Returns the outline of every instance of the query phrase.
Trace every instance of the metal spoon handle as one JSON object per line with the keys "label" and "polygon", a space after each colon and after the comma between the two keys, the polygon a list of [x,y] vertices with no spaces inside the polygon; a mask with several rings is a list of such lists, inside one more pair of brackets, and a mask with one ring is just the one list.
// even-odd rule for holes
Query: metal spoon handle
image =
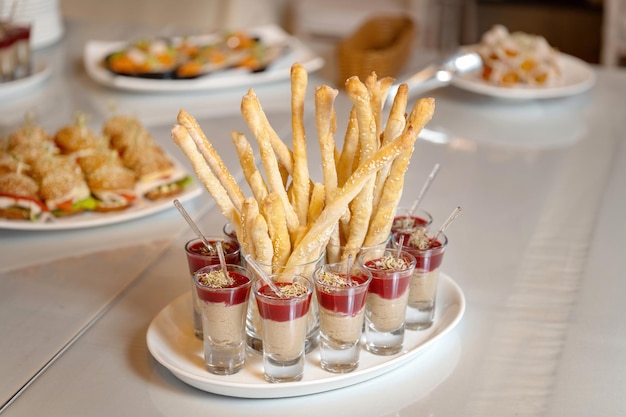
{"label": "metal spoon handle", "polygon": [[195,233],[201,240],[205,246],[211,253],[214,249],[199,229],[195,223],[191,218],[186,210],[177,198],[173,202],[176,207],[192,229]]}
{"label": "metal spoon handle", "polygon": [[413,215],[426,192],[429,188],[438,172],[440,167],[440,163],[436,163],[434,167],[423,186],[419,194],[411,207],[409,212],[409,216]]}
{"label": "metal spoon handle", "polygon": [[223,273],[227,278],[228,276],[228,271],[224,253],[222,242],[218,241],[217,240],[216,245],[216,246],[220,263]]}
{"label": "metal spoon handle", "polygon": [[254,259],[250,254],[245,255],[245,259],[249,266],[251,266],[257,274],[272,290],[278,297],[283,298],[286,297],[275,284],[269,276],[264,272],[260,266]]}
{"label": "metal spoon handle", "polygon": [[442,225],[434,236],[432,240],[434,242],[436,242],[439,236],[455,219],[460,213],[461,212],[461,208],[460,206],[455,208],[455,209]]}
{"label": "metal spoon handle", "polygon": [[349,286],[351,285],[351,272],[353,261],[353,255],[351,252],[348,256],[347,260],[346,269],[346,280]]}
{"label": "metal spoon handle", "polygon": [[[402,82],[408,86],[410,95],[426,92],[448,84],[452,78],[451,73],[437,65],[429,65]],[[387,106],[391,107],[395,98],[399,85],[398,83],[390,87],[386,102]]]}

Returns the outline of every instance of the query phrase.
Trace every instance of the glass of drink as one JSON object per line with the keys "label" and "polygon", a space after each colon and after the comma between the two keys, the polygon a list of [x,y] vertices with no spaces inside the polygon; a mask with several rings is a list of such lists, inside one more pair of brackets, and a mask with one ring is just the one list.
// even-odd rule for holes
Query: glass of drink
{"label": "glass of drink", "polygon": [[282,274],[280,282],[275,281],[275,276],[270,276],[275,282],[281,294],[279,297],[262,279],[257,279],[252,286],[261,321],[264,377],[269,382],[273,383],[298,381],[302,379],[304,371],[305,349],[305,341],[307,330],[307,315],[311,302],[313,291],[313,284],[305,277],[298,275],[288,277]]}
{"label": "glass of drink", "polygon": [[373,354],[382,355],[392,355],[400,352],[404,343],[405,327],[404,323],[409,292],[409,287],[416,260],[409,252],[388,249],[384,251],[376,250],[369,250],[362,253],[359,258],[359,264],[372,273],[372,280],[369,287],[366,303],[365,328],[365,348]]}
{"label": "glass of drink", "polygon": [[416,258],[416,265],[411,280],[407,310],[405,320],[406,328],[413,330],[423,330],[432,326],[435,312],[437,289],[441,266],[448,240],[444,234],[440,233],[436,241],[428,237],[425,230],[409,233],[398,233],[392,238],[392,243],[395,248],[403,242],[402,250],[408,252]]}
{"label": "glass of drink", "polygon": [[314,277],[318,306],[318,312],[320,327],[320,356],[322,369],[335,373],[345,373],[353,371],[358,367],[361,347],[359,343],[361,337],[365,313],[365,303],[368,289],[372,276],[368,270],[358,265],[351,265],[349,276],[347,272],[348,265],[346,262],[323,265],[316,270]]}
{"label": "glass of drink", "polygon": [[207,236],[207,241],[213,246],[213,250],[207,249],[202,241],[198,238],[192,239],[185,244],[185,250],[188,263],[189,274],[191,278],[193,313],[194,333],[198,338],[202,340],[202,325],[198,298],[195,288],[194,277],[194,273],[205,266],[216,265],[220,263],[217,251],[214,246],[217,241],[221,241],[225,255],[226,264],[240,265],[240,249],[237,241],[224,236]]}
{"label": "glass of drink", "polygon": [[223,271],[220,265],[211,265],[200,269],[194,273],[194,281],[199,302],[203,334],[204,356],[206,369],[213,374],[224,375],[234,374],[242,368],[245,362],[246,353],[245,332],[245,318],[252,280],[245,269],[237,265],[227,265],[227,276]]}

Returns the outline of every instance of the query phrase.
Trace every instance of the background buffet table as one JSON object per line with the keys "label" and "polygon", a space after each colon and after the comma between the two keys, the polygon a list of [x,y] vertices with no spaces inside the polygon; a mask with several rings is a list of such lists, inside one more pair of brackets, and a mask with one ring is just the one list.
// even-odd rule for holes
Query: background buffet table
{"label": "background buffet table", "polygon": [[[442,269],[461,286],[467,302],[465,316],[455,329],[408,364],[366,382],[322,394],[280,399],[245,399],[215,395],[186,385],[151,357],[146,345],[146,330],[157,313],[189,288],[183,244],[194,235],[174,208],[139,219],[93,228],[47,231],[0,229],[0,408],[5,416],[215,415],[248,416],[270,413],[274,416],[339,414],[349,416],[556,416],[623,415],[626,411],[626,323],[622,320],[626,237],[624,184],[626,180],[626,72],[595,67],[596,84],[590,91],[569,97],[524,101],[493,98],[450,87],[430,92],[437,102],[436,115],[419,141],[407,176],[403,202],[409,205],[435,163],[441,163],[441,171],[422,204],[439,226],[456,205],[464,211],[448,232],[450,243]],[[52,75],[43,85],[0,102],[0,135],[21,124],[26,113],[33,112],[38,122],[51,131],[71,121],[76,110],[90,114],[93,126],[101,126],[113,102],[118,112],[136,114],[165,149],[190,168],[168,134],[180,107],[197,117],[229,167],[242,179],[229,134],[232,129],[247,131],[238,107],[245,88],[224,91],[159,94],[125,92],[100,86],[87,77],[81,60],[86,41],[131,39],[144,29],[131,24],[107,25],[69,19],[61,42],[36,52],[36,60],[52,67]],[[281,81],[254,87],[275,129],[284,138],[290,138],[289,81]],[[205,191],[184,205],[207,234],[219,234],[225,221]],[[319,178],[319,153],[315,138],[312,88],[335,81],[327,69],[310,75],[306,118],[312,174]],[[342,91],[336,102],[339,138],[351,106]],[[413,70],[424,59],[416,55]],[[330,59],[329,49],[317,48]]]}

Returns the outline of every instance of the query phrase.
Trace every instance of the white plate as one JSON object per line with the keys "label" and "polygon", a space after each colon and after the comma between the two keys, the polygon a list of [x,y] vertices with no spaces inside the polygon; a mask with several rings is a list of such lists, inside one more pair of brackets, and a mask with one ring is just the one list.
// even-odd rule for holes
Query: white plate
{"label": "white plate", "polygon": [[559,56],[559,62],[562,72],[561,77],[555,85],[543,87],[504,87],[491,84],[482,79],[479,74],[470,74],[456,78],[452,81],[453,85],[466,90],[477,93],[502,98],[522,100],[564,97],[581,93],[591,88],[595,83],[596,76],[591,66],[585,62],[573,56],[561,53]]}
{"label": "white plate", "polygon": [[258,36],[268,44],[287,43],[289,52],[275,61],[263,72],[252,73],[244,69],[231,69],[222,71],[199,78],[178,80],[149,79],[127,76],[117,75],[105,68],[103,60],[109,54],[124,47],[128,42],[114,42],[88,41],[84,50],[84,65],[89,76],[94,80],[106,86],[126,90],[146,92],[181,92],[205,90],[216,90],[244,86],[256,85],[289,78],[292,64],[299,61],[310,73],[318,69],[324,64],[324,60],[315,54],[296,38],[290,36],[277,26],[269,25],[248,30]]}
{"label": "white plate", "polygon": [[182,202],[187,201],[200,195],[203,190],[194,178],[194,183],[188,186],[182,193],[171,198],[165,198],[157,200],[150,200],[139,196],[132,206],[122,211],[115,211],[102,213],[96,212],[87,212],[81,213],[71,216],[54,218],[46,222],[32,222],[24,220],[18,220],[0,219],[0,229],[29,230],[49,231],[54,230],[63,230],[88,228],[115,224],[151,215],[174,207],[173,200],[177,199]]}
{"label": "white plate", "polygon": [[405,348],[403,352],[393,356],[376,356],[364,350],[361,353],[359,368],[351,373],[343,374],[333,374],[322,370],[319,365],[319,354],[317,348],[306,355],[305,371],[302,381],[277,384],[266,383],[263,377],[262,360],[260,353],[248,351],[245,367],[237,374],[226,376],[212,375],[204,369],[202,342],[194,336],[191,315],[191,294],[187,293],[177,298],[162,310],[152,321],[147,332],[147,346],[153,357],[182,381],[199,389],[221,395],[248,398],[271,398],[290,397],[318,393],[348,386],[365,381],[388,372],[417,357],[426,349],[434,344],[457,325],[463,316],[465,308],[465,298],[460,288],[448,275],[442,274],[439,286],[437,300],[437,311],[435,322],[431,328],[425,331],[407,331],[405,335]]}
{"label": "white plate", "polygon": [[19,93],[23,93],[30,89],[39,85],[45,81],[50,76],[52,72],[50,67],[44,63],[36,65],[35,71],[29,76],[17,80],[4,82],[0,83],[0,100]]}

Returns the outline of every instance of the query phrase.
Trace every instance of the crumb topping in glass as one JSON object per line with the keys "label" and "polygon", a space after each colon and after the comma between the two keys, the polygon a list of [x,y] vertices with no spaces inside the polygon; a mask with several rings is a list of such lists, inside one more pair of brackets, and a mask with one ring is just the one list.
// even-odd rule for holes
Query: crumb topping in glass
{"label": "crumb topping in glass", "polygon": [[407,216],[403,216],[405,217],[400,217],[395,219],[393,223],[393,228],[398,229],[404,230],[413,228],[415,224],[415,220],[411,217]]}
{"label": "crumb topping in glass", "polygon": [[234,285],[234,279],[230,275],[226,276],[222,270],[216,270],[206,273],[198,273],[198,281],[203,285],[212,288],[225,288]]}
{"label": "crumb topping in glass", "polygon": [[388,255],[384,257],[373,261],[374,267],[378,270],[403,270],[408,268],[408,263],[402,258],[396,257],[392,255]]}
{"label": "crumb topping in glass", "polygon": [[308,292],[307,286],[303,284],[298,282],[288,283],[284,285],[281,285],[278,287],[282,295],[290,298],[294,297],[298,297]]}
{"label": "crumb topping in glass", "polygon": [[329,286],[338,287],[346,287],[355,286],[358,284],[354,280],[348,281],[346,276],[340,274],[329,272],[322,272],[318,278],[319,282]]}
{"label": "crumb topping in glass", "polygon": [[408,246],[424,250],[431,248],[432,244],[431,238],[427,234],[426,229],[417,229],[412,232],[409,238],[408,242]]}

